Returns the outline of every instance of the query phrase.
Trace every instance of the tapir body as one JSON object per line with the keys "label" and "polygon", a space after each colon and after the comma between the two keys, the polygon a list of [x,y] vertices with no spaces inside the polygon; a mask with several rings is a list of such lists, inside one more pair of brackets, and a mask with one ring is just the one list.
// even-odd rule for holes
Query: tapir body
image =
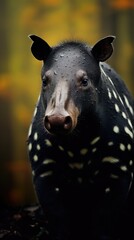
{"label": "tapir body", "polygon": [[35,35],[30,35],[33,42],[31,50],[34,56],[39,60],[43,60],[43,65],[41,74],[42,82],[41,92],[35,110],[32,123],[29,130],[28,141],[29,158],[31,163],[34,183],[38,198],[48,222],[49,239],[54,240],[90,239],[99,240],[112,240],[119,239],[118,225],[122,211],[132,184],[133,178],[134,135],[134,102],[132,97],[124,83],[119,76],[110,66],[103,62],[109,58],[113,51],[112,43],[114,39],[112,35],[101,40],[92,47],[80,42],[71,41],[63,43],[57,46],[52,48],[43,40]]}

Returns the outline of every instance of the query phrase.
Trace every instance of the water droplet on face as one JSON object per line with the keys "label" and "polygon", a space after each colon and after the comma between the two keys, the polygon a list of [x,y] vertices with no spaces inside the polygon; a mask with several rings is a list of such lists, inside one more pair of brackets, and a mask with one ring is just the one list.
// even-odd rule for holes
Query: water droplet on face
{"label": "water droplet on face", "polygon": [[64,54],[60,54],[61,59],[63,56],[64,58]]}
{"label": "water droplet on face", "polygon": [[54,71],[54,75],[57,75],[57,73],[58,72]]}

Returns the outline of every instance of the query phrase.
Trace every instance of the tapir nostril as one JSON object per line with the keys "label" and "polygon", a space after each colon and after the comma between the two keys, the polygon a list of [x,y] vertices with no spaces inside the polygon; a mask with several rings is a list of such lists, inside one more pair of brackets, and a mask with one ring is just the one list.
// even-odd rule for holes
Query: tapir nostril
{"label": "tapir nostril", "polygon": [[50,132],[52,133],[61,134],[61,133],[64,134],[69,132],[70,130],[71,132],[72,126],[72,120],[70,116],[56,115],[52,115],[50,116],[46,116],[44,120],[44,124],[46,129]]}
{"label": "tapir nostril", "polygon": [[72,126],[72,120],[70,116],[66,116],[68,117],[65,117],[64,128],[65,129],[70,130]]}

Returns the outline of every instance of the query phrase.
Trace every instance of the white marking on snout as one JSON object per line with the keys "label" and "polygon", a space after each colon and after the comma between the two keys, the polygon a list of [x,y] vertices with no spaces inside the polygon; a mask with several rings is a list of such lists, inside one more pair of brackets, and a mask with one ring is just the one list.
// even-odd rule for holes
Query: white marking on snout
{"label": "white marking on snout", "polygon": [[75,104],[71,98],[70,99],[69,92],[69,84],[67,80],[61,79],[63,80],[59,80],[48,104],[46,109],[45,116],[49,116],[47,117],[54,115],[61,115],[65,117],[70,116],[72,121],[72,130],[76,127],[77,123],[77,120],[80,113],[78,109],[75,105]]}
{"label": "white marking on snout", "polygon": [[57,85],[52,95],[47,107],[45,115],[48,116],[52,115],[56,113],[57,114],[59,113],[65,116],[69,115],[68,114],[66,110],[65,109],[65,105],[67,101],[68,98],[69,86],[67,82],[68,81],[62,80],[60,80]]}

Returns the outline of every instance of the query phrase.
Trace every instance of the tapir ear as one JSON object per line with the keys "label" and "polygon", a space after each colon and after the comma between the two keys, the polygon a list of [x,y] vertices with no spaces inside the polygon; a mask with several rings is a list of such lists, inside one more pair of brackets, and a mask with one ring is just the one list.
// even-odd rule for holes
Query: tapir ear
{"label": "tapir ear", "polygon": [[102,61],[102,62],[106,60],[112,55],[113,51],[113,47],[112,43],[115,38],[114,36],[108,36],[102,39],[93,46],[91,51],[94,56],[97,60],[98,61]]}
{"label": "tapir ear", "polygon": [[39,37],[35,35],[30,35],[28,36],[32,39],[33,43],[31,47],[31,49],[32,53],[36,59],[41,60],[45,60],[48,56],[52,49],[47,43],[46,41],[45,41]]}

